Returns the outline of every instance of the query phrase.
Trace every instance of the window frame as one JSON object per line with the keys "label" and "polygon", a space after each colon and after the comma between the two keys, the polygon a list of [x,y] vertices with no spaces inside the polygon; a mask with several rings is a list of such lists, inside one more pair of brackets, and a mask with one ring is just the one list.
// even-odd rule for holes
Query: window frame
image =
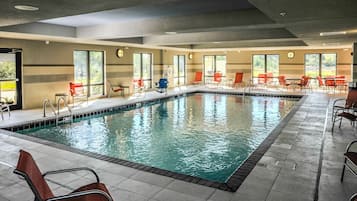
{"label": "window frame", "polygon": [[[86,90],[87,97],[105,96],[105,51],[101,50],[74,50],[73,53],[74,72],[76,71],[75,58],[75,52],[86,52],[86,67],[87,73],[86,80],[88,82],[84,85],[82,85],[86,88],[85,92]],[[102,62],[101,60],[102,66],[102,82],[100,83],[91,84],[90,77],[91,79],[91,75],[90,71],[91,69],[90,54],[92,52],[100,52],[102,55]],[[100,94],[93,95],[92,96],[90,88],[94,86],[102,86],[102,93]],[[74,77],[74,82],[78,82],[76,79],[75,74]]]}
{"label": "window frame", "polygon": [[268,56],[278,56],[278,71],[277,75],[273,75],[273,76],[277,76],[280,75],[280,54],[252,54],[252,62],[250,63],[252,63],[251,67],[252,65],[251,73],[252,71],[251,75],[252,79],[257,78],[257,76],[254,76],[254,56],[260,56],[258,55],[263,56],[264,56],[264,73],[268,73],[267,69],[268,69],[267,65],[268,61],[267,61]]}
{"label": "window frame", "polygon": [[[226,55],[222,55],[218,54],[220,55],[203,55],[203,65],[204,79],[206,83],[207,81],[206,82],[207,77],[210,79],[210,77],[207,76],[209,76],[213,76],[213,74],[217,72],[217,57],[221,57],[219,56],[225,57],[225,64],[224,68],[225,68],[224,72],[220,72],[222,73],[222,77],[225,77],[226,76],[227,64],[227,57]],[[213,57],[213,70],[212,75],[211,75],[206,74],[206,68],[205,57]]]}
{"label": "window frame", "polygon": [[[174,85],[177,86],[185,85],[186,83],[186,65],[186,55],[174,55],[173,58],[173,73]],[[183,65],[184,70],[183,75],[181,75],[180,70],[180,58],[183,58],[184,64],[183,62],[184,67]],[[177,59],[177,66],[175,66],[175,59]],[[183,78],[183,83],[180,82],[181,78]],[[175,76],[175,71],[177,74],[177,76]],[[175,80],[176,78],[177,82]]]}
{"label": "window frame", "polygon": [[333,52],[329,53],[305,53],[304,56],[304,75],[306,75],[306,56],[309,55],[315,55],[313,54],[319,55],[319,62],[318,71],[319,71],[317,76],[321,76],[319,77],[324,78],[326,77],[322,77],[322,71],[323,73],[322,65],[323,67],[322,60],[322,55],[327,54],[334,54],[335,56],[335,71],[334,75],[329,75],[332,76],[336,76],[337,74],[337,58],[338,60],[337,54],[336,52]]}
{"label": "window frame", "polygon": [[[133,73],[133,79],[142,79],[144,83],[144,87],[147,88],[152,88],[153,84],[153,53],[147,52],[136,52],[138,53],[133,53],[133,72],[134,72],[135,65],[134,59],[136,54],[139,55],[140,55],[140,74],[139,78],[135,78]],[[144,67],[143,63],[143,55],[150,55],[150,70],[149,79],[143,79],[143,71]],[[148,86],[145,86],[145,83],[148,83]]]}

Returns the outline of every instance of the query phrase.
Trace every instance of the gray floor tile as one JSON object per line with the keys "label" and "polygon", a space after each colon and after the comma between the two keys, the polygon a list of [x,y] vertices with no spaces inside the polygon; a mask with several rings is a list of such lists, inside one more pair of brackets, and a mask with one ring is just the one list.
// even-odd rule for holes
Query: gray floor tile
{"label": "gray floor tile", "polygon": [[186,182],[178,180],[175,180],[167,186],[167,190],[168,189],[182,193],[188,194],[193,196],[201,198],[205,200],[209,198],[213,193],[215,189],[208,187],[196,184]]}
{"label": "gray floor tile", "polygon": [[119,189],[137,193],[138,194],[144,196],[148,198],[151,198],[162,189],[161,187],[149,184],[143,182],[137,181],[131,179],[127,179],[119,184],[118,187]]}
{"label": "gray floor tile", "polygon": [[200,198],[185,194],[170,190],[166,189],[164,189],[154,196],[156,197],[152,198],[159,201],[204,201],[205,199]]}

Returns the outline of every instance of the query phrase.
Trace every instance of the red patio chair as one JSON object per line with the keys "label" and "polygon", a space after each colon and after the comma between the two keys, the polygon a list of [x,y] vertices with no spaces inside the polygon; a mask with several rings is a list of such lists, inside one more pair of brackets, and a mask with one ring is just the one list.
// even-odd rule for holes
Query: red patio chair
{"label": "red patio chair", "polygon": [[335,83],[336,87],[341,88],[343,88],[343,90],[347,90],[347,86],[346,79],[344,75],[337,75],[339,76],[335,76]]}
{"label": "red patio chair", "polygon": [[307,88],[305,89],[309,88],[309,83],[310,77],[308,76],[302,76],[301,82],[298,84],[300,87],[302,91],[303,88]]}
{"label": "red patio chair", "polygon": [[258,84],[261,85],[265,85],[267,82],[267,74],[263,73],[264,74],[258,74]]}
{"label": "red patio chair", "polygon": [[287,88],[290,84],[286,82],[285,76],[281,75],[282,76],[278,76],[279,85],[284,88]]}
{"label": "red patio chair", "polygon": [[329,76],[325,78],[325,84],[326,88],[335,90],[336,85],[335,81],[335,77],[333,76]]}
{"label": "red patio chair", "polygon": [[323,81],[321,77],[319,76],[315,77],[317,78],[319,87],[322,88],[326,87],[325,86]]}
{"label": "red patio chair", "polygon": [[134,90],[136,91],[143,92],[145,87],[144,80],[142,79],[135,79],[133,80]]}
{"label": "red patio chair", "polygon": [[273,73],[267,73],[266,75],[266,79],[265,83],[270,85],[273,84]]}
{"label": "red patio chair", "polygon": [[[20,150],[20,154],[16,169],[14,171],[15,174],[22,176],[30,187],[35,197],[35,201],[54,201],[58,200],[65,201],[113,201],[112,197],[110,196],[109,192],[104,184],[99,182],[99,178],[93,169],[85,168],[80,168],[66,169],[54,171],[50,171],[42,174],[39,169],[30,153]],[[45,179],[46,176],[52,174],[60,174],[75,171],[89,171],[93,173],[97,181],[95,182],[81,187],[71,193],[64,195],[59,196],[55,196],[51,190]]]}

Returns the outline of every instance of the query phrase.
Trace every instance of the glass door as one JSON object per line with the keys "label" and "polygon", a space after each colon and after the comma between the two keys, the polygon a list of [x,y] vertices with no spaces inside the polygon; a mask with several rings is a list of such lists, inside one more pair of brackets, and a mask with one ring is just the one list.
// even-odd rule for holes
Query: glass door
{"label": "glass door", "polygon": [[173,71],[174,75],[174,86],[180,86],[185,84],[185,68],[186,70],[185,63],[185,55],[178,55],[174,56],[174,73]]}
{"label": "glass door", "polygon": [[75,50],[74,53],[74,79],[76,83],[82,83],[85,87],[85,91],[88,97],[96,97],[104,95],[104,51],[99,51]]}
{"label": "glass door", "polygon": [[17,109],[22,109],[22,95],[21,90],[22,92],[21,79],[21,70],[22,62],[21,60],[22,56],[20,51],[15,51],[12,49],[0,48],[0,92],[1,102],[5,103],[10,104],[10,110]]}
{"label": "glass door", "polygon": [[152,88],[152,54],[150,53],[134,53],[133,58],[134,59],[133,64],[133,79],[136,80],[143,80],[144,87],[145,89],[150,88]]}

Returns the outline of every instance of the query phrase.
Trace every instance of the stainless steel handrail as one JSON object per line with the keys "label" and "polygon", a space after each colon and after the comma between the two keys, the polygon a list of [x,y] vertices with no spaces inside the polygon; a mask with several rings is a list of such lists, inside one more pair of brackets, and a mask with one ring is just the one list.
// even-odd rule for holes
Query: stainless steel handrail
{"label": "stainless steel handrail", "polygon": [[58,115],[59,114],[57,114],[55,109],[50,100],[46,98],[46,99],[43,100],[43,117],[46,117],[46,112],[47,104],[49,104],[52,111],[56,117],[57,119]]}

